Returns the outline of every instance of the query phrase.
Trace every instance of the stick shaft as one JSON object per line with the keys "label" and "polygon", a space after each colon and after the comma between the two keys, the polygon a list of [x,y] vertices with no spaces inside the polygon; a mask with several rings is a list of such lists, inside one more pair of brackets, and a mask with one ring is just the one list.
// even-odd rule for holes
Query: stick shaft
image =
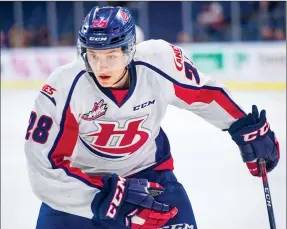
{"label": "stick shaft", "polygon": [[268,214],[269,221],[270,227],[270,229],[276,229],[275,219],[274,215],[273,206],[271,198],[271,196],[268,179],[266,169],[266,165],[264,160],[260,160],[259,162],[260,170],[262,176],[262,180],[263,184],[265,198]]}

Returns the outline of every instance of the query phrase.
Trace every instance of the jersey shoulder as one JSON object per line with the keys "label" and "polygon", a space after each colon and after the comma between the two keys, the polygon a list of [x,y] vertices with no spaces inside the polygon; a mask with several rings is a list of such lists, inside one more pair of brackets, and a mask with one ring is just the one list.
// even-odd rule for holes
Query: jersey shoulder
{"label": "jersey shoulder", "polygon": [[38,99],[40,103],[44,104],[49,103],[47,104],[53,105],[49,102],[51,102],[57,107],[62,107],[58,104],[64,105],[63,104],[69,96],[70,92],[73,91],[73,87],[77,84],[74,82],[78,80],[85,74],[86,74],[84,62],[80,59],[79,59],[67,64],[59,67],[54,70],[48,78],[42,87],[39,94]]}
{"label": "jersey shoulder", "polygon": [[135,58],[136,65],[138,65],[146,67],[157,73],[156,78],[162,81],[164,79],[170,82],[177,83],[183,85],[190,85],[198,87],[199,86],[204,85],[205,82],[211,79],[210,77],[205,75],[199,71],[197,69],[187,56],[183,49],[175,45],[171,44],[166,41],[162,40],[149,40],[138,44],[136,53]]}
{"label": "jersey shoulder", "polygon": [[65,65],[59,67],[54,70],[48,78],[46,82],[46,84],[60,88],[64,91],[70,89],[73,83],[79,75],[80,74],[84,74],[85,72],[85,67],[84,63],[82,59],[77,59],[72,62]]}
{"label": "jersey shoulder", "polygon": [[181,71],[184,67],[183,61],[184,55],[182,49],[172,44],[171,44],[164,40],[150,40],[142,42],[139,44],[137,46],[136,52],[134,60],[139,62],[143,62],[153,66],[157,68],[166,73],[171,73],[176,70]]}
{"label": "jersey shoulder", "polygon": [[150,40],[144,41],[140,43],[136,46],[136,50],[135,59],[142,61],[148,61],[152,59],[154,61],[156,57],[163,57],[169,54],[172,54],[172,48],[171,50],[172,45],[166,41],[161,39],[156,40],[152,39]]}

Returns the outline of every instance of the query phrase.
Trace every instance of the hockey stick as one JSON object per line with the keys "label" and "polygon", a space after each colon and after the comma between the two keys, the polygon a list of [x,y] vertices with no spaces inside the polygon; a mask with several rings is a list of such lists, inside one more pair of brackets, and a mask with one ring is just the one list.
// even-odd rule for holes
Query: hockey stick
{"label": "hockey stick", "polygon": [[268,179],[266,169],[266,164],[264,159],[260,159],[259,161],[260,173],[262,175],[262,179],[264,190],[265,197],[268,214],[269,221],[270,227],[270,229],[276,229],[275,219],[273,210],[273,206],[271,198],[271,195],[269,187]]}

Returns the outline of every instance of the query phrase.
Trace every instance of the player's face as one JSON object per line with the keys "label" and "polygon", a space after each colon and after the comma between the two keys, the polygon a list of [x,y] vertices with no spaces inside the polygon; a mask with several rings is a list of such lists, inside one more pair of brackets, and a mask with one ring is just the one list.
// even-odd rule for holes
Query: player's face
{"label": "player's face", "polygon": [[102,50],[87,50],[87,56],[89,64],[91,67],[99,83],[104,87],[110,87],[116,83],[123,73],[126,66],[127,58],[127,57],[121,49],[122,48],[114,48],[116,49]]}

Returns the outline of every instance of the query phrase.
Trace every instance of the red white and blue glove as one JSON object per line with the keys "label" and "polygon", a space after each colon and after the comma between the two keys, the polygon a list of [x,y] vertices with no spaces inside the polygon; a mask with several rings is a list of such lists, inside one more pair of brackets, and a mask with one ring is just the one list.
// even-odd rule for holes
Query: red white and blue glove
{"label": "red white and blue glove", "polygon": [[280,155],[279,144],[273,131],[270,130],[270,126],[266,119],[266,111],[264,110],[260,111],[260,116],[256,105],[252,105],[252,113],[250,113],[246,116],[239,119],[232,124],[228,131],[233,139],[239,147],[243,161],[245,162],[250,172],[253,176],[261,176],[260,171],[259,163],[259,159],[264,159],[266,163],[266,168],[267,172],[272,171],[277,165],[280,159]]}
{"label": "red white and blue glove", "polygon": [[103,220],[110,219],[116,220],[120,224],[132,229],[155,229],[160,228],[165,225],[168,221],[176,215],[178,211],[177,208],[155,201],[151,193],[156,193],[157,194],[164,191],[163,187],[156,183],[149,182],[145,179],[123,178],[113,173],[110,177],[103,177],[104,186],[99,193],[97,193],[92,203],[92,210],[95,219],[99,219]]}

